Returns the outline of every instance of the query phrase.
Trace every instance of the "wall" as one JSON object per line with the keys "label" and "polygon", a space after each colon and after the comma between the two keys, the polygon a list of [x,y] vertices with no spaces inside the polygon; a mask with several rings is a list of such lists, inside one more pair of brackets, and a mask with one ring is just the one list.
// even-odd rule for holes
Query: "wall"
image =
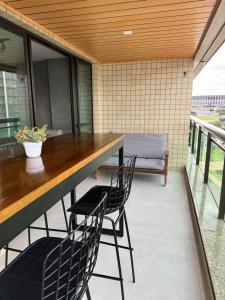
{"label": "wall", "polygon": [[[170,169],[180,170],[185,165],[186,159],[189,128],[189,119],[191,106],[193,71],[193,60],[188,60],[131,62],[132,63],[93,65],[94,125],[95,132],[111,132],[124,133],[128,132],[137,133],[168,133],[168,148],[170,152]],[[187,72],[185,76],[184,72]]]}

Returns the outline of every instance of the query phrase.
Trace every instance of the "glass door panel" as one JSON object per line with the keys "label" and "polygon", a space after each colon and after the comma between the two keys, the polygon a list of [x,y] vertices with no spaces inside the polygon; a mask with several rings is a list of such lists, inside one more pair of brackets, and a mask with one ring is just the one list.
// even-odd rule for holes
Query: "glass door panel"
{"label": "glass door panel", "polygon": [[70,78],[69,69],[69,58],[63,54],[41,44],[35,41],[31,41],[32,53],[32,59],[34,83],[35,99],[35,119],[37,126],[42,126],[47,123],[49,129],[61,129],[65,133],[72,132],[72,124]]}
{"label": "glass door panel", "polygon": [[31,126],[31,121],[30,106],[28,88],[28,82],[24,51],[24,38],[0,27],[0,100],[0,150],[10,146],[15,143],[14,134],[17,129],[21,126]]}
{"label": "glass door panel", "polygon": [[79,60],[77,60],[77,77],[78,99],[78,105],[79,123],[78,125],[81,133],[92,133],[93,131],[93,109],[92,104],[93,106],[92,99],[92,65],[86,62]]}

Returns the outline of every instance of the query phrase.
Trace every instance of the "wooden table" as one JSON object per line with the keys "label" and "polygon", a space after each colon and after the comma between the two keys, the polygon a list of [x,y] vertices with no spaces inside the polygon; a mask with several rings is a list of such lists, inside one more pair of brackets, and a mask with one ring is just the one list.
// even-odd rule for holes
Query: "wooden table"
{"label": "wooden table", "polygon": [[[44,143],[42,156],[33,163],[32,159],[26,159],[24,152],[23,147],[18,147],[0,152],[0,249],[4,246],[19,234],[57,202],[64,196],[71,191],[100,165],[114,153],[119,151],[119,164],[123,164],[123,136],[114,134],[83,134],[77,135],[68,134],[51,138]],[[123,227],[121,223],[120,235],[123,235]],[[32,169],[32,164],[37,164],[36,168]]]}

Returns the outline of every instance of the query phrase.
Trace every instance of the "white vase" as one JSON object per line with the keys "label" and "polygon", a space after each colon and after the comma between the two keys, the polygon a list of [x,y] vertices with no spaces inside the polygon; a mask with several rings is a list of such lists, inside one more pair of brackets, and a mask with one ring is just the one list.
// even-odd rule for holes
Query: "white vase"
{"label": "white vase", "polygon": [[24,142],[23,144],[25,151],[27,157],[31,158],[40,157],[42,148],[42,144],[44,143],[40,142],[37,143],[33,142]]}

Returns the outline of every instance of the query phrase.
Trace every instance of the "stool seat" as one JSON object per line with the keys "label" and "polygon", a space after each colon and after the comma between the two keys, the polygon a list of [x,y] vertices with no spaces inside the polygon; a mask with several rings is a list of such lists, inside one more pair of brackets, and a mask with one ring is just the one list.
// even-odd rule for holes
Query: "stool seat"
{"label": "stool seat", "polygon": [[[24,251],[10,264],[0,273],[0,300],[17,300],[19,299],[24,300],[41,300],[43,273],[43,265],[47,255],[61,243],[63,239],[54,237],[46,237],[39,240],[35,242]],[[52,262],[58,258],[57,251],[51,256]],[[53,293],[52,297],[49,297],[46,299],[51,300],[55,299],[55,294]],[[75,247],[79,248],[81,243],[76,242]],[[73,243],[73,241],[67,240],[68,245]],[[57,272],[56,274],[56,280],[57,278]],[[78,257],[75,259],[79,259]],[[68,257],[69,259],[69,252]]]}
{"label": "stool seat", "polygon": [[113,212],[119,209],[123,202],[124,196],[124,189],[119,187],[107,186],[94,186],[84,195],[72,206],[67,210],[73,214],[85,215],[89,215],[91,211],[97,207],[100,202],[102,198],[102,195],[104,192],[108,194],[105,210],[105,215]]}

